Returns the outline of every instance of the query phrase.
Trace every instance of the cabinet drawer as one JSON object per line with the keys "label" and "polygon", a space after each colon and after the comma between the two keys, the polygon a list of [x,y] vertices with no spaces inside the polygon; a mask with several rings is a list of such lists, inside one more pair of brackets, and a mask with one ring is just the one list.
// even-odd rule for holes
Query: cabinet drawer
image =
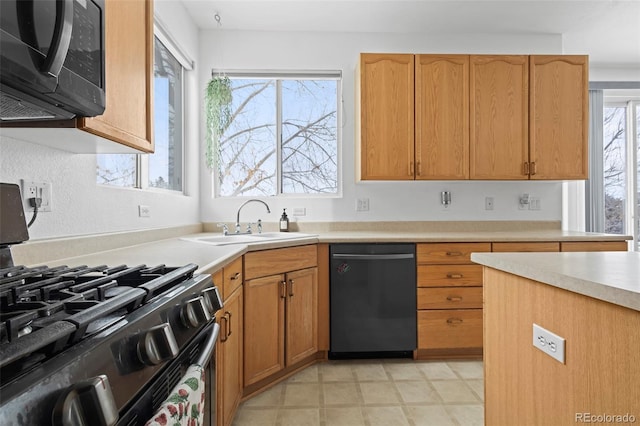
{"label": "cabinet drawer", "polygon": [[436,287],[459,286],[482,286],[483,280],[483,271],[481,265],[419,265],[417,275],[418,287]]}
{"label": "cabinet drawer", "polygon": [[501,242],[499,243],[493,243],[492,246],[493,252],[558,252],[560,249],[560,242]]}
{"label": "cabinet drawer", "polygon": [[483,291],[482,287],[450,287],[446,288],[419,288],[417,295],[417,305],[418,309],[463,309],[482,308],[482,303]]}
{"label": "cabinet drawer", "polygon": [[419,349],[475,348],[482,348],[483,338],[483,331],[482,310],[478,309],[469,309],[467,310],[438,310],[418,311],[418,345]]}
{"label": "cabinet drawer", "polygon": [[417,262],[423,264],[465,264],[472,263],[469,256],[473,252],[491,252],[491,243],[425,243],[417,245]]}
{"label": "cabinet drawer", "polygon": [[628,251],[628,246],[626,241],[591,241],[589,242],[561,242],[561,251],[566,252],[578,252],[585,251],[583,252],[594,251]]}
{"label": "cabinet drawer", "polygon": [[242,272],[242,257],[240,257],[232,262],[232,263],[224,267],[223,278],[223,282],[222,295],[224,301],[241,285],[243,281]]}
{"label": "cabinet drawer", "polygon": [[317,244],[301,246],[252,252],[245,254],[244,266],[245,280],[303,269],[317,266]]}

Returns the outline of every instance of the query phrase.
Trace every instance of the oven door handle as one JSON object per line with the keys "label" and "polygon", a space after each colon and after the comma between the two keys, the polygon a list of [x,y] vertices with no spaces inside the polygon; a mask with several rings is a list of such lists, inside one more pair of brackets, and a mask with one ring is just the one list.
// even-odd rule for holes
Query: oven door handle
{"label": "oven door handle", "polygon": [[203,346],[201,354],[195,362],[195,364],[199,365],[200,367],[205,368],[211,357],[219,334],[220,327],[218,323],[212,323],[210,334]]}

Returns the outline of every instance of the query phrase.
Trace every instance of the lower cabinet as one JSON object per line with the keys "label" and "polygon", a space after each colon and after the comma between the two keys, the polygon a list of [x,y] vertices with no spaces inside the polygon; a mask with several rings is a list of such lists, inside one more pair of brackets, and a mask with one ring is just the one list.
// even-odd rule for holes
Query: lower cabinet
{"label": "lower cabinet", "polygon": [[[216,374],[217,378],[216,391],[217,406],[216,411],[217,425],[230,426],[242,396],[243,382],[242,377],[243,371],[242,367],[243,353],[243,290],[241,284],[223,301],[224,306],[217,314],[217,320],[220,325],[220,336],[216,348]],[[222,283],[222,274],[215,274],[214,283]],[[228,273],[226,267],[224,273]]]}
{"label": "lower cabinet", "polygon": [[477,356],[481,354],[483,334],[482,315],[482,266],[471,263],[469,255],[473,252],[491,252],[491,243],[426,243],[417,245],[418,278],[417,287],[417,310],[418,346],[415,358]]}
{"label": "lower cabinet", "polygon": [[[317,353],[318,349],[318,286],[317,247],[313,245],[248,253],[245,257],[245,279],[244,288],[245,316],[244,387],[249,386],[269,377]],[[294,267],[301,268],[294,270],[285,270]],[[286,259],[291,259],[291,263],[287,265]]]}

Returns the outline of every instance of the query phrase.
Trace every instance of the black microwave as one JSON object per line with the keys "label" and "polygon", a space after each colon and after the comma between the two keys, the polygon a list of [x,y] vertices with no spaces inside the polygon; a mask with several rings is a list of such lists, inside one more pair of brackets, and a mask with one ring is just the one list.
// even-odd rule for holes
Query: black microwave
{"label": "black microwave", "polygon": [[19,121],[65,119],[77,117],[90,117],[103,114],[105,106],[105,42],[104,38],[105,12],[105,0],[0,0],[0,122]]}

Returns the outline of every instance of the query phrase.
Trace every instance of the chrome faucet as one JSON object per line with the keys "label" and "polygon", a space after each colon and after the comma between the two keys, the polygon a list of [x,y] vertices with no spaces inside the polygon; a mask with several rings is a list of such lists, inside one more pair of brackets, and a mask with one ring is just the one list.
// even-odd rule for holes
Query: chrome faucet
{"label": "chrome faucet", "polygon": [[[247,204],[251,202],[258,202],[264,204],[267,210],[267,213],[270,213],[270,209],[267,203],[261,200],[257,199],[250,199],[245,202],[238,208],[236,221],[235,226],[235,233],[239,235],[241,227],[240,224],[240,213],[242,208]],[[250,228],[247,233],[251,233]]]}

